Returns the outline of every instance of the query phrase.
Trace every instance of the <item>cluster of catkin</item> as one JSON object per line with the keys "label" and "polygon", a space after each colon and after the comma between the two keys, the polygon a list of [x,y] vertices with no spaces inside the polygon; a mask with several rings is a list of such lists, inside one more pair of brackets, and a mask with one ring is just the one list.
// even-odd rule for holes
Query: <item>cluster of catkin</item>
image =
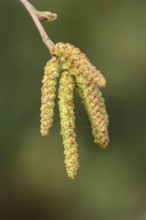
{"label": "cluster of catkin", "polygon": [[52,125],[53,120],[56,92],[56,85],[59,77],[58,102],[60,114],[61,126],[61,133],[63,140],[65,159],[65,163],[68,176],[74,179],[76,175],[79,166],[78,159],[78,146],[76,141],[75,124],[74,106],[73,99],[73,95],[74,89],[77,89],[79,96],[81,97],[90,120],[92,129],[92,133],[94,137],[94,142],[98,144],[103,148],[107,146],[109,141],[108,134],[108,117],[105,106],[104,100],[100,91],[99,92],[99,87],[106,87],[106,81],[104,77],[89,61],[85,54],[81,53],[79,49],[70,44],[58,43],[52,49],[52,59],[48,61],[47,65],[45,67],[45,71],[42,83],[41,112],[41,131],[40,131],[43,136],[47,136]]}

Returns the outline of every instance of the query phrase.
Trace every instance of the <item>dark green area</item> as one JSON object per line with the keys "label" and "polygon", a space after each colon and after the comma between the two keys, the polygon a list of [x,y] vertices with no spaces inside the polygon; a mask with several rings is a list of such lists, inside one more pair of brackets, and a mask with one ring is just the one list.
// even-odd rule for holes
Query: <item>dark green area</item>
{"label": "dark green area", "polygon": [[58,20],[44,25],[53,42],[68,42],[77,46],[84,52],[95,66],[103,72],[108,82],[107,87],[103,91],[110,118],[110,144],[108,149],[103,151],[94,143],[88,118],[79,98],[75,96],[77,135],[78,135],[80,168],[77,178],[73,181],[67,178],[64,163],[63,147],[60,135],[58,109],[56,109],[54,123],[48,138],[41,137],[39,131],[39,113],[41,92],[40,91],[44,65],[51,56],[41,41],[40,37],[31,19],[19,1],[1,0],[0,5],[0,137],[1,141],[0,146],[0,219],[7,220],[82,220],[146,220],[146,97],[146,1],[126,0],[76,0],[72,1],[66,0],[35,0],[31,1],[38,9],[47,10],[58,13]]}

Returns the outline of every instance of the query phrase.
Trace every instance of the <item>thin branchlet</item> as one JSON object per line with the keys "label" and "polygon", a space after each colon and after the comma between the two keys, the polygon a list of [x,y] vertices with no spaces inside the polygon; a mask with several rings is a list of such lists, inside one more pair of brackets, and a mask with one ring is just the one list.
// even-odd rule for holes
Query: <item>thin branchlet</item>
{"label": "thin branchlet", "polygon": [[[41,21],[48,19],[50,19],[51,22],[51,17],[53,21],[56,17],[57,19],[57,15],[53,13],[44,11],[40,11],[36,10],[36,8],[27,0],[19,0],[24,6],[32,18],[32,21],[33,19],[35,25],[38,30],[43,42],[51,53],[51,50],[54,45],[54,44],[46,32],[41,23]],[[49,18],[48,16],[49,14]],[[52,18],[51,16],[52,14]]]}
{"label": "thin branchlet", "polygon": [[73,98],[73,92],[76,87],[78,93],[81,98],[86,110],[90,120],[95,143],[99,144],[99,146],[103,148],[107,147],[109,141],[108,132],[108,128],[109,120],[105,105],[105,102],[99,89],[106,86],[106,80],[102,73],[93,66],[89,61],[85,54],[83,53],[77,48],[70,44],[59,43],[55,45],[51,40],[41,24],[41,21],[51,21],[56,19],[57,15],[53,13],[44,11],[40,11],[35,8],[28,0],[19,0],[24,6],[32,18],[37,28],[44,43],[50,52],[53,58],[49,60],[45,67],[44,76],[42,81],[41,112],[41,122],[40,131],[43,136],[47,136],[52,125],[53,120],[56,92],[57,79],[60,75],[58,94],[59,101],[58,102],[60,114],[61,128],[61,133],[63,140],[65,159],[65,164],[68,176],[73,179],[74,179],[77,173],[79,165],[78,158],[78,145],[76,141],[75,124],[75,120]]}

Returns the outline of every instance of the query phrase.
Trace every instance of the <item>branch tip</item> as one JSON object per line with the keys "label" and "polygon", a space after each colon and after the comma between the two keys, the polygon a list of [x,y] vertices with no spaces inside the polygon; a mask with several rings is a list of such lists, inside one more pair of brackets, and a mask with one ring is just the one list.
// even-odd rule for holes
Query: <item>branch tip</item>
{"label": "branch tip", "polygon": [[57,18],[57,14],[49,12],[50,11],[42,11],[36,10],[36,8],[27,0],[19,0],[23,5],[26,9],[32,18],[39,32],[42,39],[42,40],[51,53],[52,48],[54,45],[54,44],[51,40],[43,27],[41,23],[41,21],[52,21],[56,19]]}

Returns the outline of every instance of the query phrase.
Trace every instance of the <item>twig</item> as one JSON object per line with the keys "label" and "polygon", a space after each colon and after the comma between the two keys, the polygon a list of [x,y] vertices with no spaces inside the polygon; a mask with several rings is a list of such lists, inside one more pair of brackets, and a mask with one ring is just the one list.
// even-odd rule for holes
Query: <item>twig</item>
{"label": "twig", "polygon": [[41,36],[42,40],[46,46],[49,50],[51,53],[51,50],[54,45],[54,44],[51,40],[47,34],[40,21],[46,20],[50,21],[56,19],[57,17],[57,15],[53,13],[49,12],[41,11],[36,10],[34,6],[30,3],[29,4],[28,0],[19,0],[24,6],[32,18]]}

